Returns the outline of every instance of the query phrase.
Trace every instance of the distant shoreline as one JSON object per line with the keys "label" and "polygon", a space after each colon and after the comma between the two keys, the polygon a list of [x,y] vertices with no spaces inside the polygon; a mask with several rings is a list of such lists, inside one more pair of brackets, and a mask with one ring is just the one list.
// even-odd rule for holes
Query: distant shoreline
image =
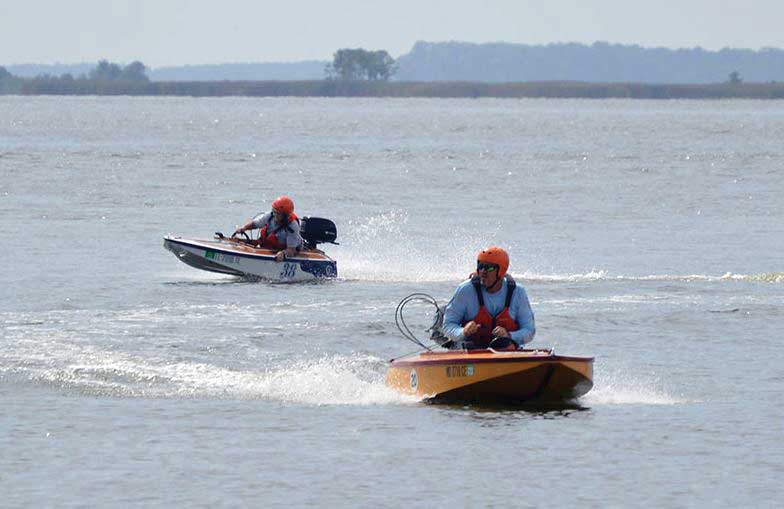
{"label": "distant shoreline", "polygon": [[648,99],[784,99],[784,82],[759,83],[675,84],[560,82],[495,83],[475,82],[387,82],[320,80],[296,81],[259,81],[125,82],[121,81],[21,79],[16,87],[2,91],[6,95],[37,95],[164,96],[217,97],[307,97],[426,98],[582,98],[611,99],[615,98]]}

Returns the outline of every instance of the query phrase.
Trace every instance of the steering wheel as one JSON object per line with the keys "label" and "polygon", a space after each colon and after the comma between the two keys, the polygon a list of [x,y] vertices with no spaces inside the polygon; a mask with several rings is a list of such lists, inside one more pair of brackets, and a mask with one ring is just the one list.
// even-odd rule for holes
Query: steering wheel
{"label": "steering wheel", "polygon": [[496,349],[505,349],[514,344],[510,338],[504,337],[494,337],[488,345],[488,348]]}
{"label": "steering wheel", "polygon": [[[251,239],[245,231],[240,232],[238,233],[243,236],[245,241],[249,243],[251,242]],[[236,231],[233,235],[232,233],[232,238],[237,238],[237,233]]]}

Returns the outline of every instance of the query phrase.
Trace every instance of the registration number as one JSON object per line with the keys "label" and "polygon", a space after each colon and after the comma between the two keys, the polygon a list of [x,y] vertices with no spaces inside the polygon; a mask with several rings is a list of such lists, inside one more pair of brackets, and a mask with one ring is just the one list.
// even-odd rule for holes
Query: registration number
{"label": "registration number", "polygon": [[450,365],[446,366],[446,375],[448,378],[463,377],[469,377],[474,375],[474,366],[469,364],[467,365]]}
{"label": "registration number", "polygon": [[205,253],[205,258],[212,260],[216,262],[230,264],[240,264],[240,257],[233,255],[225,254],[207,250]]}

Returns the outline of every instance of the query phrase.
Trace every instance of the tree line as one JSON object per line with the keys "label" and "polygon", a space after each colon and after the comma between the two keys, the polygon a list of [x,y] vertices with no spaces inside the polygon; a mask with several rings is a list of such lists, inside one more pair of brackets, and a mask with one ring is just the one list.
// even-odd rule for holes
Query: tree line
{"label": "tree line", "polygon": [[124,66],[104,60],[100,60],[95,67],[87,73],[74,77],[71,73],[66,73],[59,76],[44,74],[28,79],[14,76],[4,67],[0,66],[0,94],[40,94],[99,93],[103,91],[117,89],[134,89],[143,90],[145,85],[150,83],[147,73],[147,68],[141,61],[136,61]]}
{"label": "tree line", "polygon": [[646,48],[635,45],[626,45],[598,42],[588,45],[573,43],[562,43],[543,45],[531,45],[500,43],[479,44],[460,42],[429,43],[420,41],[416,43],[410,52],[397,58],[399,69],[394,78],[400,81],[448,81],[513,82],[568,81],[607,83],[707,84],[722,81],[733,71],[742,73],[744,81],[767,83],[774,81],[784,81],[784,49],[764,48],[757,51],[726,48],[716,51],[705,50],[699,47],[690,49]]}
{"label": "tree line", "polygon": [[332,61],[325,69],[325,80],[277,81],[201,81],[151,82],[147,76],[147,67],[139,61],[123,66],[102,59],[92,70],[75,78],[69,74],[54,76],[46,74],[31,78],[15,77],[0,65],[0,94],[47,95],[124,95],[223,96],[382,97],[464,97],[475,98],[490,97],[513,98],[538,97],[567,98],[629,98],[652,99],[687,98],[697,99],[718,98],[743,98],[776,99],[784,98],[784,83],[745,83],[737,70],[730,73],[726,83],[708,84],[686,84],[594,83],[569,81],[500,83],[456,81],[414,82],[389,82],[397,69],[396,64],[386,51],[369,51],[360,48],[337,50]]}
{"label": "tree line", "polygon": [[[176,90],[191,89],[195,95],[207,90],[211,93],[221,95],[218,89],[226,90],[234,87],[204,87],[193,84],[173,87],[151,83],[147,75],[147,68],[141,61],[135,61],[125,66],[102,59],[92,70],[75,78],[68,73],[57,76],[43,74],[30,79],[15,77],[0,65],[0,94],[48,94],[57,95],[64,94],[87,95],[161,95],[172,89]],[[325,79],[339,81],[387,81],[396,72],[395,61],[386,50],[369,51],[362,48],[355,49],[340,49],[334,54],[333,61],[325,68]]]}

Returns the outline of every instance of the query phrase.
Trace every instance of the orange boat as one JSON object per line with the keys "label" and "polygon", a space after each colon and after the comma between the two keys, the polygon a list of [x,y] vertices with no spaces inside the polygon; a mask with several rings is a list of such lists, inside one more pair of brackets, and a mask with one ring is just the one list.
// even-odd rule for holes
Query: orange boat
{"label": "orange boat", "polygon": [[593,387],[593,357],[556,356],[553,350],[532,350],[500,351],[484,349],[473,350],[429,351],[392,360],[386,376],[386,385],[402,392],[436,402],[519,403],[548,403],[567,402],[587,393]]}

